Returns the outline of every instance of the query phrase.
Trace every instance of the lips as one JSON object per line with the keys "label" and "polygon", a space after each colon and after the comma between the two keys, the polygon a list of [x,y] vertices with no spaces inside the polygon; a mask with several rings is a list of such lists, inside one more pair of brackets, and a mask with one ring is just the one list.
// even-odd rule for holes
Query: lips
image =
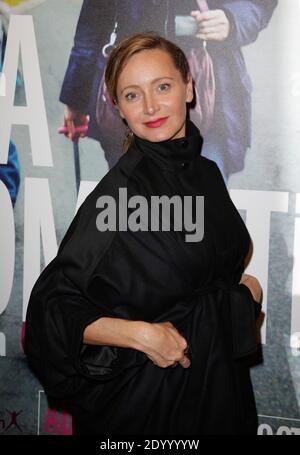
{"label": "lips", "polygon": [[165,123],[168,118],[169,117],[165,117],[157,119],[155,121],[147,122],[143,123],[148,127],[153,128],[161,127],[160,126]]}

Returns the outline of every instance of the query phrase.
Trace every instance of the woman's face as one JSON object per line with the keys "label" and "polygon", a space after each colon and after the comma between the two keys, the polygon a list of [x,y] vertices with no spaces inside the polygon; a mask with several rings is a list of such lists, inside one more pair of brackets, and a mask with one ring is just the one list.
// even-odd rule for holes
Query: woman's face
{"label": "woman's face", "polygon": [[[121,117],[125,118],[130,129],[139,137],[154,142],[179,138],[185,136],[186,103],[193,100],[193,92],[192,77],[186,85],[179,71],[166,51],[160,49],[142,50],[129,58],[119,77],[117,87],[118,106]],[[155,123],[146,123],[164,119]]]}

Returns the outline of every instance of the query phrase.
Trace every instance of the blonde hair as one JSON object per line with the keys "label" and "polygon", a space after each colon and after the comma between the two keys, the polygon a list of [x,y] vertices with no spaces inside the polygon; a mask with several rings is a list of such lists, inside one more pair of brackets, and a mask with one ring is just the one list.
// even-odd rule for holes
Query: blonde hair
{"label": "blonde hair", "polygon": [[[150,31],[149,32],[137,33],[121,40],[117,46],[111,52],[108,59],[105,72],[105,82],[109,96],[110,96],[114,104],[117,104],[117,86],[118,80],[124,66],[132,55],[133,55],[144,50],[157,49],[161,49],[167,52],[170,56],[175,66],[179,71],[184,82],[187,83],[189,79],[190,68],[189,67],[188,61],[183,51],[177,45],[154,32]],[[133,135],[131,131],[126,137],[123,144],[123,152],[125,153],[128,149],[133,141]]]}

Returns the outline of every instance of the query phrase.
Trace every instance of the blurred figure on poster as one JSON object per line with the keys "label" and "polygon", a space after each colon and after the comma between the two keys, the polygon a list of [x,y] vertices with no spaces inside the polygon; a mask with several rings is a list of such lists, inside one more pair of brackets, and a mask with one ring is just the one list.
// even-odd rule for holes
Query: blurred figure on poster
{"label": "blurred figure on poster", "polygon": [[[20,166],[18,157],[18,153],[15,145],[11,139],[9,145],[8,160],[6,164],[0,164],[0,179],[5,185],[8,189],[13,206],[15,205],[20,184]],[[2,22],[2,16],[0,13],[0,73],[1,73],[3,64],[5,48],[6,40],[6,34]],[[18,73],[17,86],[21,83],[21,77]]]}
{"label": "blurred figure on poster", "polygon": [[[96,116],[98,94],[109,51],[123,38],[134,32],[152,30],[177,43],[188,54],[191,49],[202,46],[204,40],[213,63],[215,86],[214,118],[209,131],[202,133],[204,140],[202,154],[218,163],[218,165],[226,182],[231,174],[243,170],[247,149],[251,144],[251,129],[252,83],[246,67],[241,48],[255,41],[260,33],[269,23],[278,0],[242,0],[208,0],[204,2],[193,0],[136,0],[110,1],[84,0],[81,11],[66,73],[64,79],[59,100],[66,105],[65,118],[66,135],[73,141],[86,135],[99,141],[104,151],[110,169],[120,158],[120,139],[123,135],[122,124],[117,124],[115,138],[101,133]],[[206,3],[210,11],[199,12],[199,3]],[[88,125],[87,133],[83,132],[77,133],[75,127]]]}
{"label": "blurred figure on poster", "polygon": [[[9,18],[11,14],[24,14],[39,4],[43,3],[46,0],[2,0],[0,3],[0,72],[1,74],[3,63],[6,44],[7,30],[9,22]],[[0,180],[3,181],[9,192],[13,206],[15,205],[20,185],[20,164],[18,156],[18,151],[13,141],[10,140],[9,145],[8,160],[6,164],[0,164]],[[16,89],[20,88],[24,82],[20,71],[18,71],[16,81]]]}

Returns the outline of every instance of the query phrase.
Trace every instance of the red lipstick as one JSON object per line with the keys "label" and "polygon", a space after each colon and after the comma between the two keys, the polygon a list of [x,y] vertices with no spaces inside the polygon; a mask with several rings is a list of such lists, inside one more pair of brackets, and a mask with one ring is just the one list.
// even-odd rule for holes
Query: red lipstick
{"label": "red lipstick", "polygon": [[168,118],[169,117],[164,117],[162,118],[156,119],[155,121],[147,122],[143,123],[148,127],[151,128],[156,128],[161,126],[161,125],[165,123]]}

